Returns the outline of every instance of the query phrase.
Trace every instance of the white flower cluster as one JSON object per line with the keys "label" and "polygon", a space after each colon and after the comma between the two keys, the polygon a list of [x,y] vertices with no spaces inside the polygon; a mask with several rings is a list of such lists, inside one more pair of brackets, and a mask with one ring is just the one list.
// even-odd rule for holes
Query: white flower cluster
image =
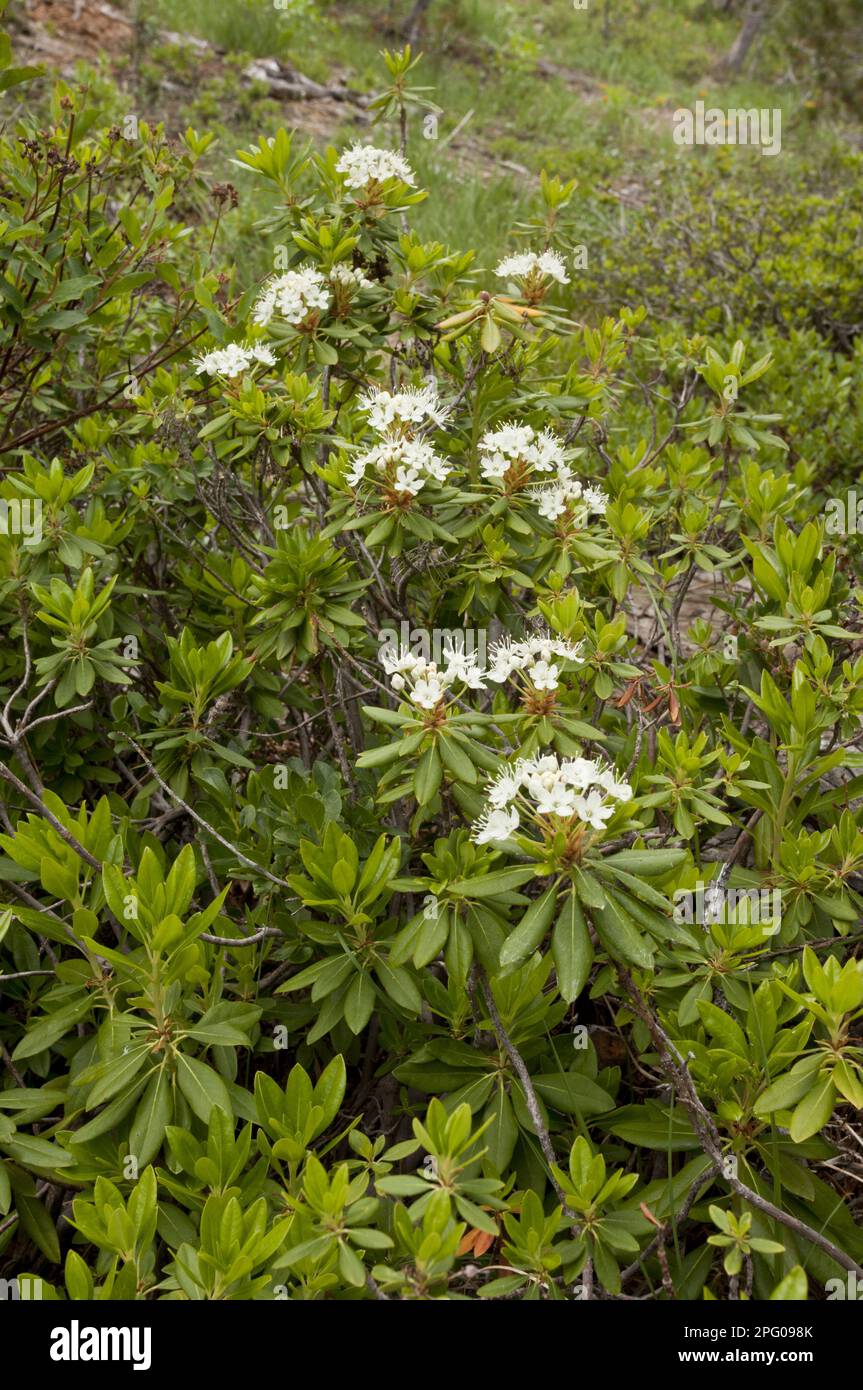
{"label": "white flower cluster", "polygon": [[[444,483],[449,473],[447,465],[435,452],[432,446],[423,441],[403,438],[388,438],[356,458],[347,477],[348,483],[355,488],[363,480],[383,485],[393,492],[415,496],[429,479]],[[369,468],[373,474],[369,478]]]}
{"label": "white flower cluster", "polygon": [[417,388],[409,387],[394,393],[374,387],[364,395],[360,407],[367,415],[370,427],[377,432],[386,435],[412,435],[416,432],[415,427],[430,422],[439,426],[446,419],[447,409],[440,401],[433,384]]}
{"label": "white flower cluster", "polygon": [[552,279],[562,284],[569,283],[562,258],[554,251],[545,251],[540,254],[529,252],[512,255],[501,260],[495,271],[495,275],[501,278],[538,280],[540,277]]}
{"label": "white flower cluster", "polygon": [[330,292],[320,272],[313,265],[305,265],[296,270],[291,270],[270,279],[266,284],[253,309],[253,321],[260,326],[267,326],[275,315],[292,325],[301,324],[313,310],[326,310],[330,303]]}
{"label": "white flower cluster", "polygon": [[223,348],[212,350],[194,361],[196,374],[205,373],[226,378],[234,378],[244,373],[255,363],[273,366],[276,360],[271,349],[264,344],[246,344],[232,343]]}
{"label": "white flower cluster", "polygon": [[406,160],[396,152],[356,142],[350,149],[344,151],[336,165],[336,171],[344,175],[346,187],[355,190],[364,190],[372,183],[383,184],[392,178],[411,186],[415,183],[413,172]]}
{"label": "white flower cluster", "polygon": [[415,496],[429,480],[444,482],[450,471],[447,464],[425,440],[416,437],[421,427],[429,423],[440,424],[446,417],[446,409],[439,400],[433,384],[417,388],[410,387],[394,393],[374,387],[363,395],[360,408],[366,413],[370,426],[382,437],[377,444],[357,456],[347,477],[348,484],[355,487],[362,481],[370,482],[393,496]]}
{"label": "white flower cluster", "polygon": [[518,829],[523,815],[534,821],[550,816],[567,823],[576,820],[600,831],[614,812],[616,805],[633,799],[629,783],[616,780],[613,769],[591,759],[575,758],[560,760],[553,753],[528,759],[520,759],[510,768],[506,768],[489,788],[486,811],[473,825],[472,837],[478,844],[505,841]]}
{"label": "white flower cluster", "polygon": [[549,430],[537,432],[530,426],[508,423],[499,429],[486,432],[479,443],[481,475],[488,481],[501,482],[509,478],[522,484],[531,472],[546,472],[565,467],[561,444]]}
{"label": "white flower cluster", "polygon": [[429,711],[435,710],[453,686],[461,683],[471,689],[484,689],[484,683],[475,655],[445,644],[443,654],[447,664],[440,670],[436,663],[413,653],[404,646],[396,652],[385,650],[382,655],[385,672],[390,676],[393,689],[405,693],[408,699],[419,708]]}
{"label": "white flower cluster", "polygon": [[509,638],[492,646],[490,653],[490,664],[485,674],[490,681],[501,684],[514,675],[521,675],[536,690],[554,691],[558,688],[561,667],[553,658],[557,657],[560,662],[578,661],[582,647],[554,637],[547,632],[538,634],[520,642],[516,642]]}
{"label": "white flower cluster", "polygon": [[332,267],[328,275],[328,279],[331,285],[341,287],[351,293],[374,288],[373,282],[360,270],[343,263],[338,263]]}
{"label": "white flower cluster", "polygon": [[581,526],[591,514],[604,515],[607,507],[608,498],[601,489],[584,484],[576,478],[567,464],[561,463],[558,467],[556,479],[546,484],[531,488],[531,496],[538,506],[539,514],[544,518],[553,522],[566,514],[571,522]]}

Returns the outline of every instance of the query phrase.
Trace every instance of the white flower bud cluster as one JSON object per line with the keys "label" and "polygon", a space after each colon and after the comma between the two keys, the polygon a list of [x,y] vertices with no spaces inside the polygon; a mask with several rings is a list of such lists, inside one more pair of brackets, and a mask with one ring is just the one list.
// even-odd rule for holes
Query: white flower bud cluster
{"label": "white flower bud cluster", "polygon": [[500,278],[522,280],[530,278],[535,281],[542,278],[554,280],[562,284],[569,283],[562,258],[555,252],[547,250],[541,253],[529,252],[512,255],[501,260],[493,273]]}
{"label": "white flower bud cluster", "polygon": [[626,781],[617,781],[613,769],[597,760],[582,758],[559,759],[554,753],[521,760],[505,769],[488,789],[486,810],[473,825],[472,838],[479,844],[504,842],[520,827],[522,815],[535,822],[551,817],[555,828],[580,823],[602,831],[618,805],[632,800],[632,789]]}
{"label": "white flower bud cluster", "polygon": [[384,668],[390,678],[393,689],[404,694],[411,703],[426,711],[434,711],[454,686],[463,685],[471,689],[485,689],[482,674],[478,666],[475,653],[468,653],[446,644],[443,653],[446,664],[441,668],[435,663],[413,653],[406,646],[397,650],[385,650],[382,655]]}
{"label": "white flower bud cluster", "polygon": [[334,265],[329,272],[327,278],[331,286],[335,289],[341,289],[351,295],[364,290],[374,289],[374,284],[362,271],[342,262]]}
{"label": "white flower bud cluster", "polygon": [[314,311],[328,309],[331,295],[322,275],[314,266],[307,264],[296,270],[290,270],[281,275],[271,278],[265,285],[253,309],[252,316],[254,322],[260,326],[267,326],[275,316],[292,325],[299,325]]}
{"label": "white flower bud cluster", "polygon": [[579,661],[582,645],[570,643],[547,632],[537,634],[517,643],[509,638],[492,646],[490,652],[490,664],[485,674],[488,680],[502,684],[515,675],[521,676],[536,691],[552,691],[558,689],[561,667],[558,662]]}
{"label": "white flower bud cluster", "polygon": [[263,344],[246,344],[232,343],[223,348],[212,350],[194,361],[196,374],[207,374],[230,379],[243,374],[255,363],[271,366],[275,365],[276,359],[271,349]]}
{"label": "white flower bud cluster", "polygon": [[354,190],[366,190],[371,183],[382,184],[394,179],[413,187],[416,181],[411,167],[401,155],[395,152],[356,142],[350,149],[344,151],[336,165],[336,170],[344,176],[346,188]]}

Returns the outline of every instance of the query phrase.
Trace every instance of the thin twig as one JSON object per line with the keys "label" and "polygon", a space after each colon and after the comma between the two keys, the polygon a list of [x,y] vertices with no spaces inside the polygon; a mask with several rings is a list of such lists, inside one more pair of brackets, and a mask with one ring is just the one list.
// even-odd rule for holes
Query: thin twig
{"label": "thin twig", "polygon": [[666,1074],[686,1109],[705,1154],[712,1160],[715,1172],[720,1172],[732,1190],[746,1202],[824,1251],[843,1268],[863,1278],[863,1267],[820,1232],[763,1197],[735,1176],[730,1176],[724,1168],[721,1136],[711,1116],[699,1097],[686,1063],[642,996],[628,970],[618,964],[618,976],[631,1000],[635,1012],[648,1028]]}
{"label": "thin twig", "polygon": [[127,733],[121,734],[135,749],[150,773],[165,793],[173,799],[189,816],[241,862],[277,886],[288,889],[293,895],[293,890],[288,882],[276,876],[247,856],[223,836],[179,796],[159,774],[139,744]]}
{"label": "thin twig", "polygon": [[569,1209],[565,1194],[554,1174],[557,1161],[548,1131],[544,1123],[538,1099],[526,1064],[506,1031],[497,1008],[485,970],[480,966],[478,973],[490,1019],[498,1039],[510,1059],[522,1085],[528,1110],[550,1172],[550,1178],[556,1194],[568,1217],[574,1220],[574,1213]]}

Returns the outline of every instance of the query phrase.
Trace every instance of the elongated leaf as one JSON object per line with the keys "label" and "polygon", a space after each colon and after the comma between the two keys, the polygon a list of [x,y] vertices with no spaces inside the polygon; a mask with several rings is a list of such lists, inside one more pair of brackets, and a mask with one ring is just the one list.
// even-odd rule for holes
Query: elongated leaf
{"label": "elongated leaf", "polygon": [[204,1122],[208,1122],[212,1105],[217,1105],[228,1114],[232,1113],[231,1103],[225,1084],[219,1075],[208,1065],[186,1054],[179,1054],[177,1060],[177,1079],[181,1091],[194,1113]]}
{"label": "elongated leaf", "polygon": [[163,1141],[166,1125],[171,1122],[173,1107],[171,1087],[165,1066],[158,1069],[148,1084],[141,1099],[130,1130],[128,1142],[128,1152],[135,1157],[140,1169],[150,1163],[159,1152]]}
{"label": "elongated leaf", "polygon": [[594,956],[593,947],[586,922],[576,895],[570,892],[566,897],[552,934],[551,947],[561,996],[570,1004],[577,998],[587,983]]}
{"label": "elongated leaf", "polygon": [[554,917],[558,889],[553,885],[534,901],[512,933],[507,937],[500,949],[500,968],[518,963],[528,958],[542,941]]}

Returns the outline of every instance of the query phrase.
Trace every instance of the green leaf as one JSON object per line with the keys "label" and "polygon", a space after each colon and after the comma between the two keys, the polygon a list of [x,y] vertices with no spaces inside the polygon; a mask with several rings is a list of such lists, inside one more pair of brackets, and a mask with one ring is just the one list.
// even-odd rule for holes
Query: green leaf
{"label": "green leaf", "polygon": [[439,754],[445,767],[456,779],[469,785],[475,785],[477,781],[477,774],[474,765],[466,753],[454,737],[443,736],[439,739],[438,746]]}
{"label": "green leaf", "polygon": [[511,1102],[502,1082],[498,1081],[482,1119],[492,1121],[483,1136],[483,1141],[487,1147],[487,1158],[497,1173],[503,1174],[509,1165],[518,1136],[518,1127]]}
{"label": "green leaf", "polygon": [[587,983],[594,956],[593,947],[585,919],[575,893],[571,891],[566,897],[552,933],[551,947],[561,996],[568,1004],[575,1001]]}
{"label": "green leaf", "polygon": [[612,958],[640,968],[651,968],[653,963],[653,950],[622,908],[609,897],[603,909],[593,909],[593,919],[599,939]]}
{"label": "green leaf", "polygon": [[368,973],[364,971],[356,973],[349,987],[345,998],[344,1011],[345,1020],[353,1033],[358,1035],[367,1026],[374,1008],[376,994],[374,986]]}
{"label": "green leaf", "polygon": [[249,1038],[246,1032],[228,1022],[213,1022],[211,1023],[201,1023],[188,1029],[188,1036],[209,1046],[249,1046]]}
{"label": "green leaf", "polygon": [[756,1099],[753,1108],[756,1115],[768,1115],[776,1111],[791,1109],[816,1085],[816,1074],[821,1061],[817,1055],[805,1060],[803,1065],[797,1062],[790,1072],[778,1078]]}
{"label": "green leaf", "polygon": [[27,1031],[12,1053],[13,1060],[18,1061],[35,1055],[45,1050],[74,1029],[75,1025],[91,1010],[91,999],[87,994],[74,1003],[66,1006],[47,1016]]}
{"label": "green leaf", "polygon": [[631,874],[648,878],[664,876],[681,867],[688,860],[688,851],[682,849],[626,850],[619,851],[605,861]]}
{"label": "green leaf", "polygon": [[339,1271],[343,1279],[350,1285],[354,1287],[362,1287],[365,1283],[365,1267],[363,1263],[347,1243],[342,1240],[339,1244]]}
{"label": "green leaf", "polygon": [[51,1263],[59,1264],[61,1256],[59,1242],[53,1219],[41,1201],[34,1196],[28,1196],[18,1193],[16,1197],[16,1206],[23,1230]]}
{"label": "green leaf", "polygon": [[155,1158],[161,1149],[166,1125],[170,1123],[173,1115],[173,1099],[166,1067],[162,1066],[156,1072],[147,1085],[138,1107],[129,1133],[128,1150],[137,1160],[139,1168],[143,1168]]}
{"label": "green leaf", "polygon": [[808,1280],[805,1270],[799,1265],[795,1265],[779,1283],[770,1295],[770,1301],[806,1301],[808,1296]]}
{"label": "green leaf", "polygon": [[442,767],[436,748],[432,745],[422,756],[414,774],[414,792],[418,803],[422,806],[429,804],[433,799],[439,789],[442,778]]}
{"label": "green leaf", "polygon": [[0,1146],[12,1159],[26,1167],[33,1167],[43,1169],[58,1169],[74,1163],[73,1156],[57,1145],[42,1139],[19,1131],[11,1138],[3,1142]]}
{"label": "green leaf", "polygon": [[818,1079],[815,1085],[802,1099],[797,1105],[792,1116],[789,1131],[791,1139],[796,1143],[800,1143],[817,1133],[826,1125],[831,1118],[836,1101],[836,1091],[831,1076],[825,1076]]}
{"label": "green leaf", "polygon": [[547,1074],[539,1074],[532,1077],[535,1089],[544,1100],[555,1109],[567,1114],[597,1115],[606,1113],[614,1108],[615,1102],[613,1096],[587,1077],[576,1072],[559,1072]]}
{"label": "green leaf", "polygon": [[177,1057],[177,1078],[181,1092],[198,1118],[207,1124],[213,1104],[217,1105],[229,1115],[233,1113],[229,1095],[225,1084],[219,1075],[208,1065],[181,1052]]}
{"label": "green leaf", "polygon": [[422,1006],[422,1000],[419,990],[407,970],[401,967],[391,967],[383,961],[378,960],[375,966],[375,971],[385,991],[396,1004],[410,1013],[415,1015],[419,1014]]}
{"label": "green leaf", "polygon": [[67,1253],[64,1269],[65,1284],[70,1298],[75,1301],[88,1301],[93,1299],[93,1279],[87,1264],[76,1251],[70,1249]]}
{"label": "green leaf", "polygon": [[602,1122],[602,1127],[628,1143],[653,1150],[667,1150],[674,1152],[700,1149],[700,1142],[692,1127],[685,1110],[679,1107],[670,1115],[668,1109],[648,1100],[645,1104],[634,1104],[623,1107],[610,1117]]}
{"label": "green leaf", "polygon": [[557,895],[557,888],[554,884],[532,903],[517,926],[504,941],[500,951],[500,968],[519,963],[529,957],[542,941],[554,917]]}
{"label": "green leaf", "polygon": [[699,1000],[697,1005],[700,1016],[710,1035],[718,1044],[742,1060],[748,1059],[748,1049],[742,1029],[730,1015],[709,1001]]}
{"label": "green leaf", "polygon": [[478,899],[511,892],[534,877],[536,872],[532,865],[493,871],[475,879],[459,879],[449,885],[449,891],[452,895],[472,899]]}
{"label": "green leaf", "polygon": [[346,1088],[346,1067],[342,1055],[336,1055],[323,1071],[315,1086],[313,1094],[313,1104],[322,1110],[322,1116],[317,1133],[321,1133],[331,1124],[338,1112],[343,1100]]}

